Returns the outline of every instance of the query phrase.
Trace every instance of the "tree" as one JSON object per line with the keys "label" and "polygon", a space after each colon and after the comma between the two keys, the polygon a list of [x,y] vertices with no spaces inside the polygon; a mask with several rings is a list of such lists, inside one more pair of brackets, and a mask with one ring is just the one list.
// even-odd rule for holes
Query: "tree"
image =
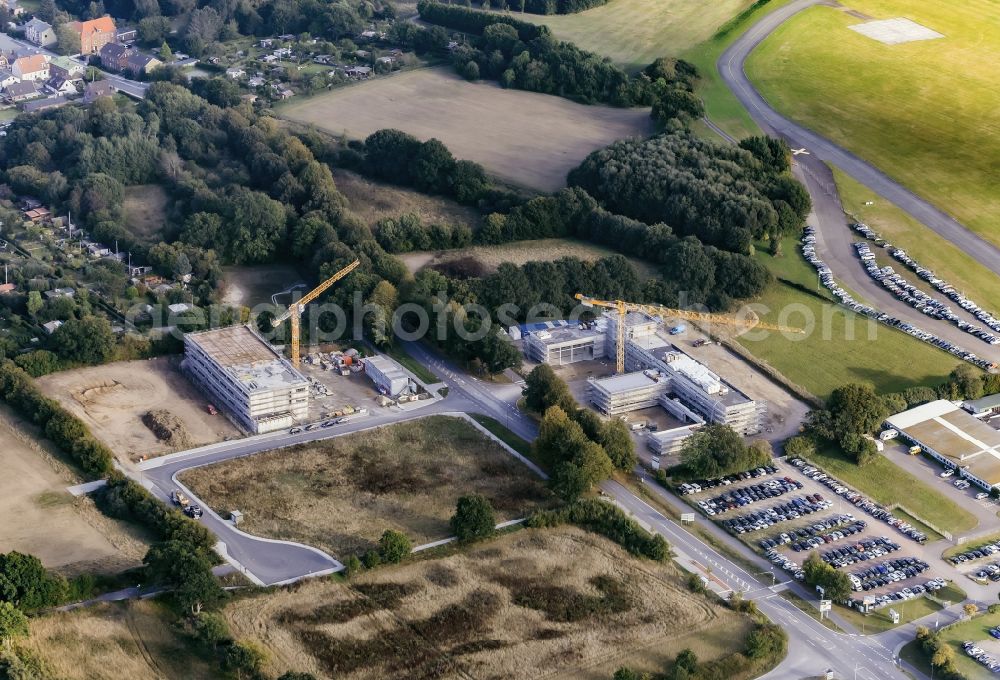
{"label": "tree", "polygon": [[345,560],[344,565],[345,569],[344,571],[345,577],[349,578],[358,573],[363,569],[363,565],[357,555],[352,554]]}
{"label": "tree", "polygon": [[810,438],[801,435],[797,435],[785,441],[783,449],[785,455],[791,458],[797,457],[802,458],[807,458],[814,454],[816,449],[815,444]]}
{"label": "tree", "polygon": [[264,651],[252,643],[247,641],[235,642],[227,648],[223,665],[227,670],[234,671],[238,678],[254,677],[260,673],[266,660],[266,656]]}
{"label": "tree", "polygon": [[[192,541],[183,539],[179,534],[175,534],[171,539],[151,546],[144,558],[148,578],[154,582],[176,588],[175,594],[181,606],[197,614],[204,608],[211,608],[220,604],[224,599],[225,595],[212,574],[212,563],[208,555]],[[188,520],[181,518],[180,522],[189,523]]]}
{"label": "tree", "polygon": [[29,634],[29,627],[27,618],[22,611],[9,602],[0,601],[0,642],[5,648],[9,648],[11,641],[16,638],[25,637]]}
{"label": "tree", "polygon": [[712,424],[704,427],[686,440],[681,450],[679,475],[685,478],[713,478],[739,472],[770,463],[770,456],[747,446],[740,435],[726,425]]}
{"label": "tree", "polygon": [[229,628],[225,618],[220,615],[208,612],[202,612],[195,616],[192,625],[198,640],[202,644],[206,647],[214,650],[220,643],[229,638]]}
{"label": "tree", "polygon": [[163,41],[160,47],[159,52],[159,58],[163,63],[168,64],[173,61],[173,54],[171,49],[165,40]]}
{"label": "tree", "polygon": [[783,656],[787,646],[787,635],[780,627],[772,623],[768,622],[761,624],[757,624],[747,637],[746,646],[746,654],[750,659],[773,658]]}
{"label": "tree", "polygon": [[698,667],[698,659],[695,653],[689,648],[684,648],[677,656],[675,660],[675,667],[683,668],[690,673],[694,673]]}
{"label": "tree", "polygon": [[978,612],[978,606],[974,603],[967,603],[963,606],[963,610],[966,615],[971,618]]}
{"label": "tree", "polygon": [[27,298],[27,310],[30,316],[35,317],[42,308],[44,304],[40,291],[29,291]]}
{"label": "tree", "polygon": [[566,413],[572,413],[576,411],[577,405],[564,381],[556,375],[551,366],[547,364],[540,364],[526,376],[524,392],[525,404],[529,409],[538,413],[544,413],[550,406],[558,406]]}
{"label": "tree", "polygon": [[954,650],[949,644],[939,644],[931,659],[931,664],[938,668],[943,668],[948,666],[954,662]]}
{"label": "tree", "polygon": [[591,487],[584,471],[577,465],[570,461],[564,461],[556,464],[549,481],[549,488],[561,499],[567,503],[572,503],[581,497]]}
{"label": "tree", "polygon": [[81,44],[79,35],[68,22],[57,25],[56,29],[57,45],[57,51],[63,55],[75,55],[81,53]]}
{"label": "tree", "polygon": [[383,563],[392,564],[397,564],[407,557],[412,552],[412,546],[411,542],[407,536],[401,532],[393,530],[386,530],[381,537],[379,541],[379,554]]}
{"label": "tree", "polygon": [[638,461],[631,435],[625,422],[614,418],[604,424],[597,440],[601,445],[616,468],[625,471],[629,471],[633,469]]}
{"label": "tree", "polygon": [[588,440],[580,425],[569,418],[564,410],[558,406],[551,406],[546,410],[539,428],[539,434],[532,445],[535,457],[545,465],[554,468],[559,462],[572,461],[578,451],[587,444]]}
{"label": "tree", "polygon": [[821,586],[824,590],[824,598],[836,601],[844,601],[850,598],[852,591],[852,584],[847,574],[836,569],[822,560],[817,552],[812,552],[803,564],[804,580],[809,586]]}
{"label": "tree", "polygon": [[109,322],[103,317],[88,316],[81,319],[71,319],[62,324],[49,339],[49,345],[53,351],[63,359],[90,364],[99,364],[109,360],[114,350],[116,341]]}
{"label": "tree", "polygon": [[828,398],[825,411],[810,413],[810,423],[815,430],[828,439],[841,441],[845,435],[852,434],[860,435],[874,432],[881,424],[888,414],[884,403],[871,386],[860,384],[849,384],[835,389]]}
{"label": "tree", "polygon": [[0,555],[0,601],[6,601],[23,611],[31,611],[58,604],[63,600],[67,591],[66,581],[62,577],[48,572],[37,557],[14,551]]}
{"label": "tree", "polygon": [[451,520],[451,528],[460,541],[472,541],[487,537],[495,533],[496,519],[491,503],[484,496],[477,494],[473,494],[460,497],[457,502],[456,511]]}

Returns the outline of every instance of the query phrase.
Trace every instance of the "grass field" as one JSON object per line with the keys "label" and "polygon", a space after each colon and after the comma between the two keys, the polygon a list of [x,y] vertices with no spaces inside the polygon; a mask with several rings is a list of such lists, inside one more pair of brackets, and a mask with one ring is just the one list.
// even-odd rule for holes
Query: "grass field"
{"label": "grass field", "polygon": [[606,5],[575,14],[540,16],[526,13],[517,17],[526,21],[549,25],[556,38],[574,43],[581,48],[606,56],[627,69],[640,69],[660,57],[676,56],[713,36],[717,29],[750,4],[752,0],[722,0],[706,3],[696,0],[611,0]]}
{"label": "grass field", "polygon": [[[902,248],[923,265],[933,270],[942,278],[950,282],[985,308],[1000,314],[1000,275],[985,267],[968,254],[911,217],[903,211],[838,170],[834,169],[838,190],[845,209],[876,230],[892,243]],[[897,262],[891,262],[898,272],[904,268]],[[921,283],[914,275],[911,280]]]}
{"label": "grass field", "polygon": [[[1000,625],[1000,613],[995,614],[986,614],[940,629],[940,637],[953,648],[956,669],[967,678],[985,678],[991,675],[986,668],[966,655],[961,644],[968,640],[980,642],[989,641],[992,645],[993,639],[987,631],[991,628]],[[931,669],[927,658],[920,649],[918,641],[913,641],[904,646],[901,652],[902,658],[915,666],[927,676],[931,676]]]}
{"label": "grass field", "polygon": [[[261,304],[271,304],[271,296],[297,284],[304,284],[304,279],[293,267],[283,264],[266,264],[264,265],[248,265],[228,266],[223,268],[222,301],[228,304],[250,307]],[[279,303],[289,303],[290,297],[286,295],[278,299]],[[309,289],[303,287],[298,290],[303,293]]]}
{"label": "grass field", "polygon": [[165,223],[169,197],[162,186],[154,184],[128,186],[125,190],[124,203],[126,226],[129,232],[136,237],[143,243],[154,244],[162,240],[162,231]]}
{"label": "grass field", "polygon": [[410,371],[426,384],[433,384],[439,382],[439,378],[425,366],[412,357],[402,347],[394,346],[386,350],[386,353]]}
{"label": "grass field", "polygon": [[819,448],[810,460],[838,479],[864,493],[883,505],[901,504],[917,515],[954,534],[959,534],[973,529],[977,524],[975,517],[953,501],[934,490],[911,474],[881,455],[868,465],[860,467],[847,459],[845,455],[831,446]]}
{"label": "grass field", "polygon": [[549,678],[607,680],[621,664],[659,671],[683,647],[690,646],[702,662],[741,650],[749,621],[688,591],[674,567],[635,559],[606,539],[569,527],[552,530],[524,530],[437,560],[419,561],[362,575],[345,584],[328,581],[311,581],[292,591],[281,591],[235,602],[224,611],[237,638],[256,639],[273,652],[268,671],[273,677],[289,669],[351,680],[374,678],[475,678],[482,680]]}
{"label": "grass field", "polygon": [[[882,392],[898,391],[914,385],[935,385],[942,382],[959,361],[954,357],[902,333],[857,315],[834,302],[823,287],[815,296],[779,281],[769,288],[757,303],[764,306],[756,310],[763,321],[814,330],[802,336],[765,333],[763,339],[754,340],[755,334],[742,335],[738,341],[758,358],[764,360],[788,378],[820,398],[826,398],[833,389],[849,382],[869,382]],[[772,257],[761,248],[757,256],[776,276],[816,291],[817,279],[815,272],[801,256],[794,238],[783,241],[783,257]]]}
{"label": "grass field", "polygon": [[995,189],[1000,153],[1000,109],[996,105],[996,93],[1000,87],[1000,13],[994,0],[969,0],[959,3],[943,3],[932,0],[852,0],[845,5],[877,19],[904,16],[945,35],[941,39],[888,46],[847,29],[860,19],[830,7],[813,7],[781,26],[748,60],[747,72],[774,107],[863,157],[986,238],[1000,245],[1000,193]]}
{"label": "grass field", "polygon": [[384,218],[395,217],[408,213],[413,213],[419,216],[424,224],[436,223],[453,225],[464,224],[476,231],[481,223],[481,216],[478,210],[457,203],[446,198],[427,195],[414,190],[370,180],[348,170],[332,169],[338,189],[348,200],[351,210],[370,225]]}
{"label": "grass field", "polygon": [[341,557],[371,548],[386,528],[404,531],[416,545],[450,536],[449,521],[459,496],[478,492],[490,499],[500,520],[514,519],[550,502],[549,492],[527,467],[462,419],[436,416],[267,453],[185,472],[181,479],[215,510],[238,508],[244,512],[244,531],[273,538],[298,541],[321,548]]}
{"label": "grass field", "polygon": [[[854,609],[837,605],[834,611],[865,635],[875,635],[905,624],[941,610],[943,607],[937,603],[924,597],[919,597],[908,600],[894,603],[889,607],[882,608],[870,614],[866,615]],[[899,624],[893,624],[889,614],[890,608],[898,612],[900,616]]]}
{"label": "grass field", "polygon": [[31,636],[20,645],[45,662],[51,671],[50,677],[66,680],[131,680],[141,678],[190,678],[194,680],[208,680],[220,677],[217,667],[198,657],[174,631],[171,614],[155,601],[133,601],[120,604],[103,604],[70,612],[49,614],[31,619]]}
{"label": "grass field", "polygon": [[928,542],[933,542],[946,538],[937,531],[928,526],[918,518],[901,509],[894,510],[895,515],[911,524],[926,535]]}
{"label": "grass field", "polygon": [[512,184],[549,192],[565,186],[567,173],[593,151],[621,138],[652,133],[653,125],[647,108],[626,109],[579,105],[563,98],[517,90],[506,90],[491,82],[468,83],[445,68],[411,71],[339,89],[309,98],[296,98],[276,109],[280,116],[296,122],[310,124],[335,135],[361,139],[381,128],[397,128],[422,139],[437,138],[447,145],[456,158],[479,162],[492,174]]}
{"label": "grass field", "polygon": [[946,550],[942,554],[942,558],[947,558],[982,547],[982,546],[995,543],[1000,540],[1000,532],[989,535],[969,541],[960,545],[954,546]]}

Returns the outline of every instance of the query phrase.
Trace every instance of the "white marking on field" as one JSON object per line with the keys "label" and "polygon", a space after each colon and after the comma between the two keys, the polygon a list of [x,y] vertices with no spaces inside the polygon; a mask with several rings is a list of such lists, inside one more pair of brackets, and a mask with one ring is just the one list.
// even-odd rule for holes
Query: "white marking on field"
{"label": "white marking on field", "polygon": [[883,43],[893,45],[916,41],[944,38],[944,35],[906,18],[895,18],[891,19],[871,21],[850,26],[849,28],[865,36]]}

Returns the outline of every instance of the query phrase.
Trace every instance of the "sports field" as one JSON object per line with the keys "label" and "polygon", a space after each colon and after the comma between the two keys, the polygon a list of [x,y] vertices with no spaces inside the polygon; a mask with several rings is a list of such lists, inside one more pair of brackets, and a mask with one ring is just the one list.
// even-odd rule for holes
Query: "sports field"
{"label": "sports field", "polygon": [[517,17],[524,20],[548,25],[558,39],[572,42],[581,48],[606,56],[628,69],[642,68],[661,56],[675,56],[711,37],[718,28],[750,4],[752,0],[719,0],[707,3],[700,0],[611,0],[606,5],[575,14],[542,16],[526,14]]}
{"label": "sports field", "polygon": [[996,94],[1000,87],[1000,14],[995,0],[971,0],[944,3],[933,0],[851,0],[844,4],[851,10],[876,19],[906,17],[945,36],[938,39],[889,46],[847,28],[864,20],[839,9],[820,6],[805,11],[779,28],[749,59],[746,70],[768,100],[779,110],[858,154],[988,239],[1000,245],[1000,191],[996,190],[1000,163],[1000,113]]}
{"label": "sports field", "polygon": [[567,173],[593,151],[621,138],[652,133],[653,125],[647,108],[624,109],[581,105],[559,97],[517,90],[506,90],[491,82],[468,83],[445,68],[410,71],[339,89],[310,98],[296,98],[276,109],[280,116],[301,123],[311,124],[332,134],[361,138],[383,128],[398,128],[423,140],[437,138],[447,145],[456,158],[476,161],[484,166],[488,172],[512,184],[550,192],[565,186]]}

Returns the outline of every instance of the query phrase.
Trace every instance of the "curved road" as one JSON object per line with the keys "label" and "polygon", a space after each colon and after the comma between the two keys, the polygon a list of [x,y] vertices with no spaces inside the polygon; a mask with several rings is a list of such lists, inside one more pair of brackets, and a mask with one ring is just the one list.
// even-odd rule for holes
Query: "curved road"
{"label": "curved road", "polygon": [[815,5],[831,3],[825,0],[796,0],[768,14],[735,41],[720,57],[716,65],[724,81],[758,124],[765,132],[783,138],[794,148],[805,147],[811,155],[798,155],[795,159],[821,177],[823,172],[814,167],[824,161],[831,163],[858,181],[896,205],[952,243],[992,271],[1000,273],[1000,248],[978,236],[949,215],[913,193],[861,158],[810,130],[785,118],[773,109],[756,90],[746,75],[744,65],[749,54],[782,23],[801,11]]}

